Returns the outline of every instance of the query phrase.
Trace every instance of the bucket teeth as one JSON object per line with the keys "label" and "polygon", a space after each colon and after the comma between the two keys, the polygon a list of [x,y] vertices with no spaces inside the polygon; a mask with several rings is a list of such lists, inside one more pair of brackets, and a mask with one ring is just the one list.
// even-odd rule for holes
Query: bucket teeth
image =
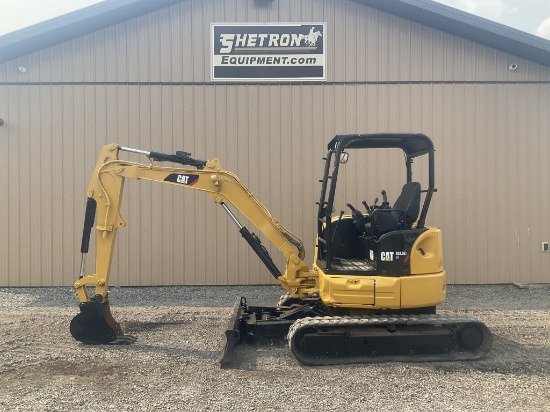
{"label": "bucket teeth", "polygon": [[124,335],[117,336],[115,340],[111,342],[109,342],[109,344],[116,345],[128,345],[134,343],[137,339],[137,337],[133,335],[126,334]]}

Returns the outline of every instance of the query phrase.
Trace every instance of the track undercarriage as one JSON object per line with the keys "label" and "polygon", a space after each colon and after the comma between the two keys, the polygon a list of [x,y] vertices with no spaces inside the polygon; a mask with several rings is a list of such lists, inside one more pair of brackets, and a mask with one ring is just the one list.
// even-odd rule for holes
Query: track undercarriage
{"label": "track undercarriage", "polygon": [[256,336],[287,336],[290,349],[295,356],[302,364],[319,365],[397,361],[410,362],[471,360],[480,358],[491,349],[492,335],[488,329],[482,322],[463,316],[427,314],[410,314],[382,315],[372,314],[361,316],[329,316],[323,307],[311,302],[289,306],[256,306],[247,304],[246,298],[238,298],[234,306],[233,312],[226,335],[227,340],[220,361],[222,368],[232,363],[235,345],[240,341],[252,339]]}

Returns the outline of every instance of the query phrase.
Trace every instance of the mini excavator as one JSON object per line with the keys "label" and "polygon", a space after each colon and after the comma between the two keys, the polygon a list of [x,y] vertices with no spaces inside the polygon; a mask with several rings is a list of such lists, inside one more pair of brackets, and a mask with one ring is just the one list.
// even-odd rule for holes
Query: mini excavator
{"label": "mini excavator", "polygon": [[[109,274],[117,230],[125,226],[120,211],[124,180],[128,178],[149,180],[204,192],[223,208],[245,239],[286,293],[272,306],[254,305],[242,297],[236,299],[225,338],[220,360],[221,367],[232,363],[236,343],[259,336],[286,336],[291,351],[302,364],[315,365],[393,361],[441,361],[477,359],[490,351],[493,336],[482,322],[460,315],[436,314],[436,306],[445,299],[446,285],[440,228],[424,226],[434,189],[434,148],[431,140],[424,134],[383,134],[337,135],[329,143],[324,165],[317,216],[317,237],[311,267],[304,262],[305,249],[301,240],[282,225],[253,194],[236,175],[222,168],[218,159],[205,161],[192,158],[190,153],[178,151],[174,154],[146,151],[111,144],[103,146],[88,189],[81,252],[80,278],[74,284],[81,311],[71,320],[70,331],[75,339],[86,344],[132,343],[136,337],[124,333],[111,314],[108,293]],[[391,205],[384,190],[382,205],[363,203],[361,210],[348,203],[351,213],[334,213],[335,194],[340,169],[357,149],[401,148],[405,158],[406,180],[396,201]],[[237,208],[286,258],[285,272],[280,271],[257,235],[242,225],[230,208]],[[96,274],[84,276],[85,258],[88,251],[91,231],[97,216]],[[413,180],[413,159],[428,156],[428,185],[422,189],[420,182]],[[146,156],[150,163],[144,164],[119,159],[120,152],[130,152]],[[178,167],[159,166],[157,162],[174,162]]]}

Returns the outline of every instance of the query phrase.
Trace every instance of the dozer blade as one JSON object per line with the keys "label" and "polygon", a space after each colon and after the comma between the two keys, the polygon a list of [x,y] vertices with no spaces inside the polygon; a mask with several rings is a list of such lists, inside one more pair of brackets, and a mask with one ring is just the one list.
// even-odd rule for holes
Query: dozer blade
{"label": "dozer blade", "polygon": [[86,344],[129,344],[134,342],[136,338],[130,335],[124,335],[118,322],[115,321],[111,313],[108,300],[101,304],[101,296],[92,298],[89,302],[80,303],[80,313],[73,318],[70,324],[70,331],[72,336],[77,340]]}
{"label": "dozer blade", "polygon": [[222,369],[232,363],[234,355],[234,347],[241,340],[240,327],[240,323],[245,309],[246,301],[245,297],[241,297],[236,299],[231,317],[228,323],[228,329],[225,331],[226,341],[224,342],[219,362]]}

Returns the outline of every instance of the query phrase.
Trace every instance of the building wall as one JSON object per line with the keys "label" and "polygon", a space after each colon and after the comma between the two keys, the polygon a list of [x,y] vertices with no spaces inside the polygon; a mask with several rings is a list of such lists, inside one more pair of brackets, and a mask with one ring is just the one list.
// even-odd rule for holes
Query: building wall
{"label": "building wall", "polygon": [[[550,121],[550,69],[345,0],[279,0],[272,2],[225,0],[187,1],[0,65],[0,117],[7,123],[0,128],[0,160],[6,171],[0,178],[0,226],[0,286],[70,285],[76,280],[87,184],[101,146],[114,141],[129,147],[169,152],[185,150],[200,158],[220,157],[223,167],[238,174],[275,216],[304,241],[311,262],[319,183],[326,144],[335,134],[379,132],[421,132],[433,137],[436,149],[436,183],[438,187],[427,222],[443,229],[446,268],[451,283],[549,282],[550,253],[541,253],[541,241],[550,241],[550,190],[545,177],[550,175]],[[271,278],[221,209],[199,193],[144,182],[126,181],[122,215],[129,225],[119,232],[111,284],[124,285],[269,283]],[[328,81],[324,83],[217,83],[210,82],[210,22],[327,22]],[[388,152],[368,156],[368,166],[346,172],[345,198],[354,203],[373,199],[384,187],[394,200],[400,188],[391,181],[400,166]],[[278,266],[285,266],[276,250],[270,250]],[[93,272],[93,248],[86,271]],[[507,70],[512,61],[520,66],[516,72]],[[27,74],[19,73],[18,66],[27,66]],[[128,159],[145,161],[133,154]]]}

